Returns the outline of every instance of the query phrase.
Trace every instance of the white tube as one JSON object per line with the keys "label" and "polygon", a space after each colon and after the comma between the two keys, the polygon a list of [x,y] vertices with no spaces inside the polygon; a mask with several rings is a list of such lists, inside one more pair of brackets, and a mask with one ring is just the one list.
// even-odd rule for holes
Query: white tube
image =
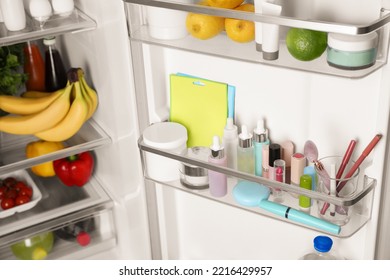
{"label": "white tube", "polygon": [[[260,52],[262,51],[262,23],[260,22],[255,22],[255,34],[256,50]],[[255,13],[260,14],[262,13],[262,3],[266,1],[267,0],[254,0]]]}
{"label": "white tube", "polygon": [[[274,60],[278,59],[279,53],[279,25],[274,24],[262,23],[262,43],[263,59],[268,60]],[[274,4],[267,2],[261,2],[262,10],[262,14],[276,16],[280,16],[282,11],[282,6]]]}

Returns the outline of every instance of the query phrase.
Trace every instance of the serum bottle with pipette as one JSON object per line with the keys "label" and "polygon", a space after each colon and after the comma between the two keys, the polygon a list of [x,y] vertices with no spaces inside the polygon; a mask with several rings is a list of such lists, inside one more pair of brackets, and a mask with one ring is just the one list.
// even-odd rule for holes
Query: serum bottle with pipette
{"label": "serum bottle with pipette", "polygon": [[262,120],[258,120],[257,125],[253,132],[253,140],[255,159],[255,175],[259,176],[263,176],[263,165],[262,167],[263,159],[263,147],[270,144],[268,137],[268,133],[267,130],[264,125],[264,120],[260,119]]}
{"label": "serum bottle with pipette", "polygon": [[254,149],[252,139],[252,134],[248,132],[246,125],[242,125],[241,128],[241,132],[239,135],[239,144],[237,148],[237,168],[239,171],[251,174],[254,174]]}
{"label": "serum bottle with pipette", "polygon": [[[208,171],[209,182],[209,186],[210,194],[215,197],[221,197],[227,195],[227,176],[226,174],[211,170]],[[220,141],[219,136],[213,136],[213,143],[210,148],[211,152],[209,157],[207,161],[216,165],[227,167],[227,158],[225,154],[224,147],[220,145]]]}

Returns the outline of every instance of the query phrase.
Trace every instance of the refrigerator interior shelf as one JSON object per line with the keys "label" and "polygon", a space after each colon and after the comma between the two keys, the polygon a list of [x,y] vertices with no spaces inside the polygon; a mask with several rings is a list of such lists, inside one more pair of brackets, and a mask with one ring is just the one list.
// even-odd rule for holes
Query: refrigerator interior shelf
{"label": "refrigerator interior shelf", "polygon": [[39,140],[36,137],[29,135],[28,136],[14,135],[4,133],[0,133],[0,175],[21,169],[28,168],[37,164],[62,158],[88,150],[96,149],[105,145],[111,143],[111,138],[94,121],[87,121],[75,136],[69,139],[65,142],[66,148],[52,153],[33,158],[27,159],[25,153],[26,145],[30,142]]}
{"label": "refrigerator interior shelf", "polygon": [[[347,198],[335,197],[331,197],[322,193],[310,190],[303,189],[296,186],[282,183],[245,173],[225,167],[218,166],[207,162],[171,152],[159,150],[149,146],[144,143],[141,136],[138,143],[141,153],[141,157],[143,161],[144,173],[146,178],[157,183],[169,186],[209,199],[232,206],[252,212],[309,228],[314,229],[314,228],[285,219],[263,210],[257,207],[247,207],[239,205],[234,199],[232,195],[232,190],[238,179],[252,181],[264,185],[273,189],[277,188],[286,192],[284,195],[285,199],[282,204],[293,208],[299,209],[297,195],[303,195],[309,197],[313,200],[313,206],[311,207],[310,214],[319,218],[316,201],[328,202],[330,204],[353,209],[349,222],[341,227],[341,232],[337,235],[324,231],[324,233],[340,237],[349,237],[358,231],[371,217],[371,210],[373,189],[376,185],[376,180],[363,175],[359,179],[358,190],[351,196]],[[188,164],[197,166],[227,174],[229,178],[228,194],[221,198],[216,198],[211,196],[208,189],[200,190],[196,190],[186,187],[178,180],[163,182],[150,177],[147,171],[147,161],[145,157],[145,153],[152,153],[164,157]],[[269,200],[273,200],[272,194]],[[314,230],[321,231],[319,229]]]}
{"label": "refrigerator interior shelf", "polygon": [[[129,11],[133,20],[129,23],[130,33],[130,37],[133,42],[141,42],[149,44],[178,49],[248,62],[264,64],[272,66],[311,72],[335,76],[351,78],[362,78],[372,73],[386,64],[388,53],[388,26],[387,24],[390,20],[390,13],[384,13],[383,17],[366,26],[357,26],[346,24],[328,22],[304,20],[286,17],[265,16],[259,14],[242,12],[233,10],[209,7],[190,4],[173,3],[168,1],[152,1],[124,0],[125,2],[139,4],[139,5],[131,5]],[[296,59],[288,52],[284,38],[280,38],[279,57],[277,60],[266,60],[262,58],[262,53],[257,51],[255,41],[243,44],[235,42],[229,39],[225,32],[207,40],[200,40],[189,35],[181,39],[171,40],[162,40],[156,39],[150,36],[148,30],[148,26],[145,18],[141,16],[142,10],[140,5],[161,7],[172,9],[215,15],[232,18],[237,18],[282,25],[285,28],[293,27],[306,28],[327,32],[333,32],[352,35],[365,34],[374,31],[379,32],[379,43],[375,64],[365,69],[349,70],[336,68],[328,65],[326,55],[326,51],[318,58],[311,61],[301,61]]]}
{"label": "refrigerator interior shelf", "polygon": [[0,45],[9,45],[23,42],[25,41],[38,39],[49,36],[53,36],[62,34],[67,33],[72,33],[90,30],[95,29],[97,25],[96,22],[80,10],[76,8],[71,15],[67,17],[62,17],[57,15],[53,15],[50,19],[45,22],[41,28],[39,22],[33,19],[27,15],[27,20],[26,28],[20,31],[11,32],[6,29],[4,23],[0,23]]}
{"label": "refrigerator interior shelf", "polygon": [[[16,240],[2,244],[0,248],[0,258],[11,260],[21,258],[15,255],[11,248],[15,243],[25,242],[26,245],[29,245],[28,240],[35,241],[34,237],[49,232],[53,233],[54,239],[53,246],[45,259],[51,260],[54,259],[82,259],[94,254],[113,248],[116,244],[116,236],[114,224],[113,214],[111,209],[103,209],[76,219],[71,220],[68,222],[58,223],[54,226],[50,225],[43,227],[38,231],[32,232]],[[61,229],[68,226],[68,230],[74,228],[76,224],[80,228],[76,230],[77,232],[81,228],[87,232],[90,238],[89,244],[82,246],[70,235],[63,236]],[[82,223],[89,223],[86,228],[82,228]],[[22,253],[27,253],[22,250]],[[91,225],[90,221],[94,223]],[[70,219],[73,217],[67,217]]]}
{"label": "refrigerator interior shelf", "polygon": [[12,216],[0,220],[0,244],[10,244],[39,232],[67,223],[72,220],[77,220],[91,215],[99,211],[113,208],[113,202],[96,178],[92,177],[89,182],[82,187],[68,187],[61,183],[57,177],[42,178],[36,176],[30,172],[30,174],[42,194],[42,199],[35,207],[25,212],[17,213]]}

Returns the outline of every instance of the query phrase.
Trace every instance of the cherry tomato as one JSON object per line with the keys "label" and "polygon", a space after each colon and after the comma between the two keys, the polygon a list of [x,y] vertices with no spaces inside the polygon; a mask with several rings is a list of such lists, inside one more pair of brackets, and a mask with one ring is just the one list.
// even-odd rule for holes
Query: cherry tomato
{"label": "cherry tomato", "polygon": [[9,189],[6,194],[6,196],[5,194],[6,198],[16,199],[15,198],[17,197],[18,193],[15,189]]}
{"label": "cherry tomato", "polygon": [[6,210],[11,208],[15,206],[15,204],[14,199],[8,198],[4,198],[1,202],[1,206],[3,210]]}
{"label": "cherry tomato", "polygon": [[25,195],[31,198],[33,194],[33,192],[32,188],[28,186],[23,186],[25,187],[21,187],[18,194],[21,195]]}
{"label": "cherry tomato", "polygon": [[19,181],[14,185],[13,189],[14,189],[19,192],[21,188],[26,187],[28,186],[24,183],[25,182]]}
{"label": "cherry tomato", "polygon": [[0,189],[0,200],[4,198],[5,197],[8,190],[8,188],[4,186],[1,186]]}
{"label": "cherry tomato", "polygon": [[12,177],[8,177],[3,180],[3,185],[9,188],[12,188],[17,182],[18,181],[14,178]]}
{"label": "cherry tomato", "polygon": [[15,202],[14,200],[16,206],[24,204],[30,202],[31,198],[26,195],[19,195],[15,198]]}

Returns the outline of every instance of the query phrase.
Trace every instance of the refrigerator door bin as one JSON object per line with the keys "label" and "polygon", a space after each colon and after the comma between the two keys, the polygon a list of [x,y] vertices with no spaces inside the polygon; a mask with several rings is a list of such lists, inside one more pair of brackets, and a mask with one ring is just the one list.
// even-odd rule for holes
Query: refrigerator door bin
{"label": "refrigerator door bin", "polygon": [[[351,78],[361,78],[375,71],[385,65],[387,61],[388,45],[388,36],[389,32],[387,23],[390,21],[390,16],[387,10],[378,11],[381,17],[367,24],[361,25],[356,25],[334,22],[330,22],[318,20],[306,20],[294,17],[280,16],[271,16],[245,12],[234,10],[180,3],[171,1],[162,1],[124,0],[124,2],[129,3],[127,11],[131,20],[128,22],[131,40],[148,44],[163,46],[238,60],[312,72]],[[279,55],[279,59],[275,60],[266,60],[262,58],[262,53],[256,50],[255,41],[243,44],[239,44],[230,40],[224,31],[209,40],[200,40],[188,35],[184,38],[173,40],[162,40],[154,38],[149,35],[146,8],[149,6],[223,17],[241,19],[259,22],[275,24],[287,28],[293,27],[350,35],[356,35],[367,34],[371,32],[377,32],[379,35],[379,42],[376,61],[374,65],[365,69],[355,70],[348,70],[335,68],[328,65],[326,55],[326,51],[317,59],[310,61],[300,61],[292,57],[287,49],[283,32],[279,39],[280,43]]]}
{"label": "refrigerator door bin", "polygon": [[[143,162],[146,179],[150,180],[159,184],[172,187],[199,196],[225,204],[272,218],[287,222],[339,237],[348,237],[354,234],[370,220],[373,195],[373,191],[377,181],[362,174],[359,179],[358,189],[353,195],[347,198],[335,197],[331,197],[322,193],[310,190],[303,189],[296,186],[282,183],[245,173],[225,167],[218,166],[207,162],[166,151],[159,150],[146,145],[141,137],[138,144]],[[287,219],[283,216],[276,215],[258,207],[249,207],[243,206],[237,203],[232,194],[233,189],[239,180],[245,180],[253,182],[275,189],[280,189],[285,192],[284,201],[280,203],[290,208],[299,210],[297,195],[301,195],[311,198],[312,204],[309,214],[317,218],[322,219],[319,214],[318,204],[322,205],[325,202],[350,211],[350,220],[344,225],[340,225],[341,229],[337,234]],[[199,190],[194,190],[185,186],[178,180],[167,182],[162,182],[150,177],[147,172],[145,157],[145,153],[152,153],[160,156],[169,158],[184,163],[193,165],[220,172],[228,175],[228,194],[221,198],[216,198],[210,195],[209,189]],[[268,200],[273,201],[273,196],[271,195]],[[317,203],[318,200],[323,203]]]}
{"label": "refrigerator door bin", "polygon": [[94,121],[87,121],[75,136],[67,140],[65,144],[66,148],[52,153],[33,158],[27,159],[25,153],[26,145],[30,142],[39,140],[38,138],[28,135],[29,136],[14,135],[3,133],[0,134],[0,175],[6,173],[30,167],[40,163],[66,157],[72,155],[88,150],[95,149],[111,142],[110,138]]}
{"label": "refrigerator door bin", "polygon": [[57,15],[53,15],[50,19],[46,21],[42,27],[40,26],[38,21],[36,21],[27,15],[27,27],[21,31],[17,32],[8,32],[4,25],[4,23],[0,23],[0,45],[9,45],[26,41],[38,39],[49,36],[55,36],[66,33],[78,32],[90,30],[96,28],[96,22],[89,17],[79,9],[75,8],[72,14],[68,17],[61,17]]}
{"label": "refrigerator door bin", "polygon": [[[115,246],[116,242],[116,237],[112,209],[108,208],[99,208],[89,211],[82,211],[76,214],[70,214],[50,222],[24,229],[21,232],[0,238],[2,246],[0,248],[0,258],[9,260],[18,259],[81,259],[111,248]],[[75,234],[87,236],[86,241],[81,246],[72,236],[73,232]],[[64,228],[68,229],[67,233],[73,230],[72,234],[64,234]],[[78,234],[82,230],[86,232]]]}

